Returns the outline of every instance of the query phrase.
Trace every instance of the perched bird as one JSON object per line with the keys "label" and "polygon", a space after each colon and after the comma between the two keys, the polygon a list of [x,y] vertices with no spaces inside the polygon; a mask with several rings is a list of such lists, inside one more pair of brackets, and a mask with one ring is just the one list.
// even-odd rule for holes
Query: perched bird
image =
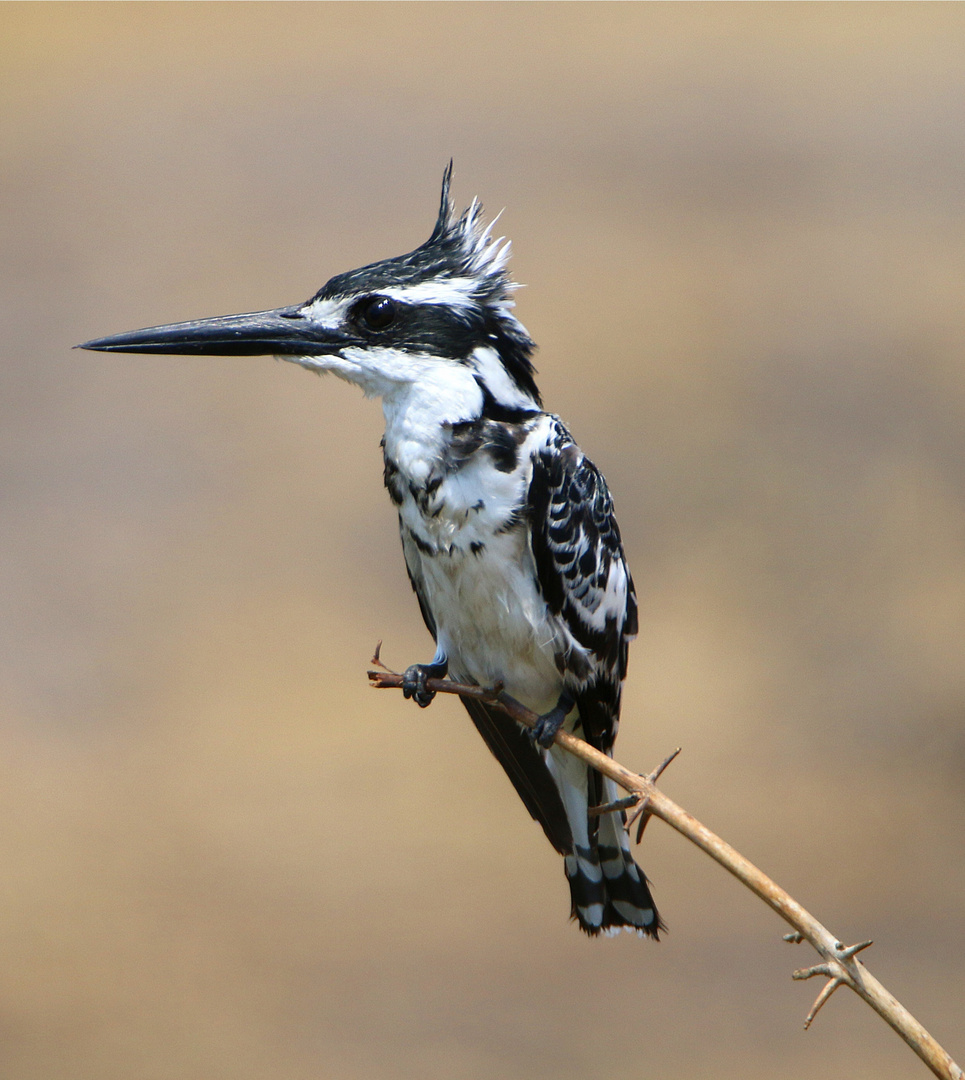
{"label": "perched bird", "polygon": [[448,675],[460,683],[495,684],[542,716],[534,733],[479,700],[462,699],[476,727],[563,861],[572,899],[571,914],[589,935],[627,929],[656,938],[662,926],[645,877],[632,858],[620,810],[591,817],[587,808],[617,799],[616,785],[552,743],[561,725],[609,755],[617,732],[629,642],[638,631],[637,604],[606,482],[557,417],[543,410],[531,357],[536,346],[514,314],[513,285],[506,271],[510,245],[483,225],[477,200],[458,217],[450,200],[451,162],[444,175],[440,211],[429,240],[411,252],[332,277],[308,302],[268,311],[171,324],[89,341],[81,348],[112,352],[276,356],[317,372],[331,372],[383,401],[384,483],[398,513],[405,564],[437,652],[429,663],[411,665],[404,675],[404,693],[424,708],[433,697],[426,680]]}

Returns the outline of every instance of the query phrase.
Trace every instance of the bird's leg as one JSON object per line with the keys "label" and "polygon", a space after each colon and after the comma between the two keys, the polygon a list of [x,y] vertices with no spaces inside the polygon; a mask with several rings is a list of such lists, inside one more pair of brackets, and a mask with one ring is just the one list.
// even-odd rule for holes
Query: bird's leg
{"label": "bird's leg", "polygon": [[403,682],[402,686],[404,697],[413,699],[420,707],[425,708],[430,704],[435,695],[435,691],[427,689],[426,684],[427,680],[444,678],[448,672],[448,657],[440,647],[436,651],[432,661],[426,664],[415,664],[408,667],[403,674]]}
{"label": "bird's leg", "polygon": [[553,743],[556,735],[562,726],[566,717],[575,704],[574,700],[568,692],[564,690],[561,694],[555,707],[548,712],[540,716],[538,721],[530,730],[530,734],[537,743],[544,748],[549,748]]}

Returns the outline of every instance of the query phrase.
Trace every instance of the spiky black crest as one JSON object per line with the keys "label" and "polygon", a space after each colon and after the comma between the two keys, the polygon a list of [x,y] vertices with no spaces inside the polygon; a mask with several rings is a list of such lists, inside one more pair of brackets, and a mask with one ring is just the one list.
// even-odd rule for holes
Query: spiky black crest
{"label": "spiky black crest", "polygon": [[439,213],[429,240],[408,254],[376,262],[331,278],[318,292],[312,301],[376,293],[386,290],[413,289],[411,303],[423,309],[427,325],[447,323],[451,332],[444,335],[447,354],[468,357],[476,347],[487,346],[496,350],[515,383],[539,404],[539,393],[534,380],[535,370],[531,358],[536,346],[513,313],[515,287],[506,270],[510,249],[509,241],[492,237],[492,223],[485,227],[481,221],[482,205],[476,200],[458,217],[450,196],[452,164],[451,160],[443,175]]}
{"label": "spiky black crest", "polygon": [[317,294],[320,299],[355,294],[365,289],[376,291],[380,288],[401,287],[434,281],[471,280],[477,289],[480,302],[511,303],[512,285],[504,269],[509,255],[509,244],[502,239],[492,240],[491,227],[483,228],[480,221],[482,207],[476,199],[458,219],[450,195],[452,162],[444,172],[439,213],[431,235],[427,241],[410,253],[376,262],[332,277]]}

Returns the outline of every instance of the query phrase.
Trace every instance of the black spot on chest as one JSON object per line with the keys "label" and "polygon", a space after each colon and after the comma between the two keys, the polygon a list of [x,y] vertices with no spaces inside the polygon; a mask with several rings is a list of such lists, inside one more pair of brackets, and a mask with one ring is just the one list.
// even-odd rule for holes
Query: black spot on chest
{"label": "black spot on chest", "polygon": [[477,419],[453,424],[451,430],[451,438],[446,455],[446,466],[453,471],[464,466],[479,453],[487,453],[498,472],[512,473],[519,465],[520,449],[531,429],[534,419],[533,414],[524,414],[523,420],[493,419],[485,415]]}
{"label": "black spot on chest", "polygon": [[518,462],[518,443],[508,425],[492,423],[490,425],[491,431],[485,447],[489,453],[497,470],[506,473],[511,473],[516,469]]}

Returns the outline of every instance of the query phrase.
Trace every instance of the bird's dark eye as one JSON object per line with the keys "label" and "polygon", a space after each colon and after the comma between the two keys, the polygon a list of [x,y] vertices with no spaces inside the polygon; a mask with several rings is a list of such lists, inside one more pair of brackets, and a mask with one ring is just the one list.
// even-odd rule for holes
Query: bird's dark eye
{"label": "bird's dark eye", "polygon": [[376,331],[381,331],[386,329],[395,321],[397,313],[397,306],[391,298],[383,296],[375,296],[364,301],[360,307],[359,316],[364,325],[369,329]]}

